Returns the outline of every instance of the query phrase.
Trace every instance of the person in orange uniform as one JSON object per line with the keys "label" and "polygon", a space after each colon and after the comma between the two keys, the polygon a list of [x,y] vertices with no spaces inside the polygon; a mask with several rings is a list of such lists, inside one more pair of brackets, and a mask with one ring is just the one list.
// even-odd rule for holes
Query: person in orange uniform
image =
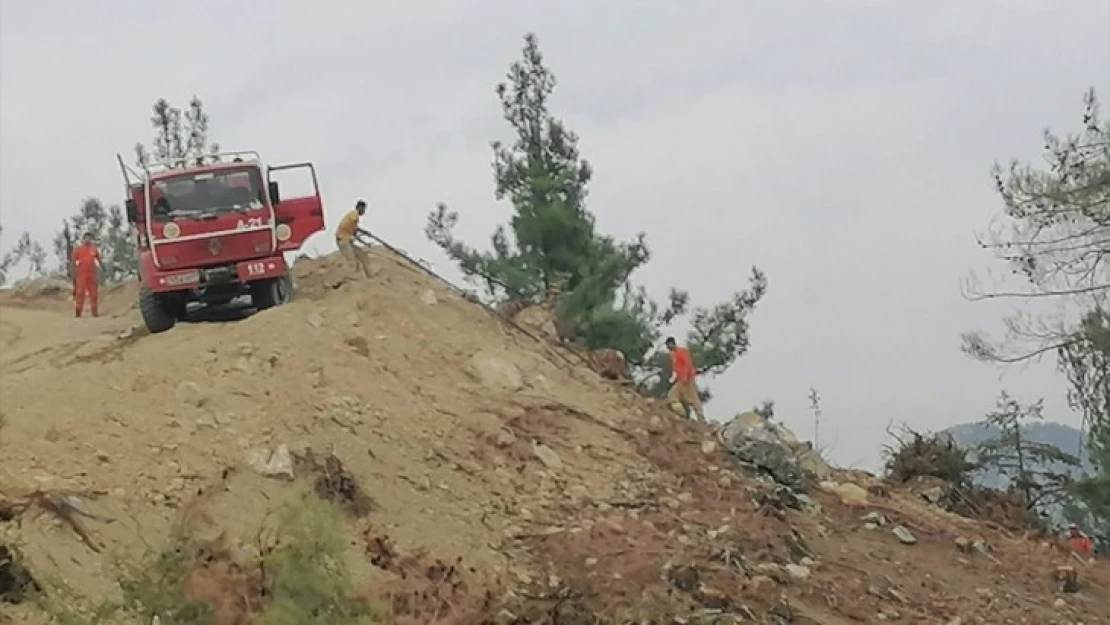
{"label": "person in orange uniform", "polygon": [[359,227],[359,220],[364,214],[367,206],[365,201],[359,200],[356,204],[355,208],[343,217],[336,228],[336,244],[342,255],[351,259],[367,278],[371,276],[368,260],[364,251],[354,244],[357,235],[368,235],[369,233]]}
{"label": "person in orange uniform", "polygon": [[674,337],[668,337],[665,342],[666,347],[670,351],[672,360],[672,374],[671,379],[672,385],[668,393],[667,400],[672,410],[681,416],[689,418],[689,412],[692,408],[699,421],[706,422],[702,406],[695,383],[696,371],[692,356],[687,348],[677,346]]}
{"label": "person in orange uniform", "polygon": [[100,251],[94,242],[91,233],[83,233],[81,244],[74,249],[72,256],[74,283],[74,291],[76,310],[76,317],[81,317],[86,299],[88,299],[92,316],[99,317],[98,287],[99,271],[102,267]]}
{"label": "person in orange uniform", "polygon": [[1089,557],[1093,552],[1093,541],[1088,537],[1081,533],[1077,525],[1072,524],[1069,529],[1069,543],[1072,549],[1078,554],[1085,557]]}

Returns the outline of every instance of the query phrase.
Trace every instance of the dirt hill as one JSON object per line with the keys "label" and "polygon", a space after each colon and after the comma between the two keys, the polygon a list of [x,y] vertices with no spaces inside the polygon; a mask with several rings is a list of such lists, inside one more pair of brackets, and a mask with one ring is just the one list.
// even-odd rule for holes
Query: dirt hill
{"label": "dirt hill", "polygon": [[[532,337],[391,256],[375,255],[376,277],[359,280],[334,257],[296,264],[297,301],[258,315],[183,323],[165,334],[145,335],[134,307],[133,286],[107,291],[102,318],[74,320],[64,286],[23,288],[0,294],[0,505],[0,544],[19,554],[35,578],[63,581],[86,598],[114,597],[113,560],[163,548],[180,536],[228,545],[230,561],[249,562],[266,515],[304,483],[345,505],[352,548],[348,564],[359,586],[388,602],[396,619],[416,623],[519,623],[670,622],[673,614],[692,622],[815,623],[1110,623],[1110,566],[1079,561],[1056,546],[946,512],[919,497],[919,487],[892,486],[867,475],[839,473],[809,492],[819,509],[797,505],[796,493],[743,467],[723,449],[713,428],[684,422],[588,369],[562,348]],[[0,612],[18,622],[42,622],[42,614],[9,592]],[[220,612],[226,623],[242,623],[254,603],[232,596]],[[1080,591],[1062,594],[1055,569],[1068,564],[1079,573]],[[0,562],[0,599],[4,599],[4,568]]]}

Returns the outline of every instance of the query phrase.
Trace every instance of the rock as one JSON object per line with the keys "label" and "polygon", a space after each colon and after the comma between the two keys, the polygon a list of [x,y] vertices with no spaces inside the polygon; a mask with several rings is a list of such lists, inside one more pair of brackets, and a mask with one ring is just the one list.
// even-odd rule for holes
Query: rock
{"label": "rock", "polygon": [[179,401],[187,405],[197,407],[201,407],[206,403],[207,399],[204,393],[196,382],[186,381],[182,381],[177,386],[175,390],[175,394]]}
{"label": "rock", "polygon": [[811,572],[808,566],[793,564],[787,564],[784,568],[788,575],[793,579],[797,581],[803,581],[809,578]]}
{"label": "rock", "polygon": [[663,419],[657,415],[653,415],[649,420],[647,424],[647,430],[650,434],[655,435],[661,434],[665,430]]}
{"label": "rock", "polygon": [[850,506],[855,506],[866,505],[868,502],[868,494],[866,490],[856,484],[831,481],[824,481],[819,484],[820,489],[831,494],[837,495],[844,504]]}
{"label": "rock", "polygon": [[902,543],[908,545],[912,545],[917,543],[917,538],[904,527],[898,524],[897,526],[893,527],[891,531],[894,536]]}
{"label": "rock", "polygon": [[426,289],[421,295],[420,299],[423,304],[430,306],[436,305],[439,302],[435,293],[432,289]]}
{"label": "rock", "polygon": [[786,442],[791,434],[784,440],[781,428],[756,413],[745,413],[736,417],[720,430],[720,439],[726,449],[740,460],[766,471],[779,483],[798,490],[803,490],[805,486],[804,472],[800,466],[794,448]]}
{"label": "rock", "polygon": [[1059,610],[1059,609],[1063,609],[1068,606],[1067,602],[1062,598],[1057,598],[1054,603],[1054,607]]}
{"label": "rock", "polygon": [[562,461],[555,451],[549,447],[541,443],[533,442],[532,449],[534,455],[548,468],[554,470],[558,470],[562,468]]}
{"label": "rock", "polygon": [[877,512],[872,511],[862,517],[861,520],[869,524],[872,524],[876,526],[884,526],[887,522],[884,516]]}
{"label": "rock", "polygon": [[962,537],[956,537],[955,542],[956,548],[960,551],[966,553],[970,553],[972,549],[972,543],[969,539]]}
{"label": "rock", "polygon": [[628,367],[625,355],[621,351],[609,348],[593,349],[588,353],[587,358],[591,367],[603,378],[611,380],[624,380],[628,378]]}
{"label": "rock", "polygon": [[106,463],[110,462],[111,458],[108,454],[102,451],[98,451],[94,453],[96,458],[99,462]]}
{"label": "rock", "polygon": [[319,311],[314,311],[305,316],[306,321],[311,327],[315,328],[319,328],[323,326],[325,321],[323,316]]}
{"label": "rock", "polygon": [[715,453],[717,449],[717,444],[713,441],[709,440],[707,441],[703,441],[701,445],[701,450],[703,454],[708,455]]}
{"label": "rock", "polygon": [[512,363],[496,355],[485,352],[478,352],[471,357],[469,364],[470,373],[484,385],[491,389],[511,392],[519,390],[524,386],[524,381],[520,370]]}
{"label": "rock", "polygon": [[512,431],[503,428],[498,431],[495,440],[495,444],[499,447],[503,448],[511,446],[516,442],[516,438]]}
{"label": "rock", "polygon": [[281,478],[291,480],[295,478],[292,455],[286,445],[282,444],[272,451],[264,448],[259,448],[248,451],[247,456],[247,464],[258,473],[266,477]]}
{"label": "rock", "polygon": [[939,486],[935,486],[920,492],[920,497],[929,503],[935,505],[939,505],[945,498],[947,494],[943,488]]}

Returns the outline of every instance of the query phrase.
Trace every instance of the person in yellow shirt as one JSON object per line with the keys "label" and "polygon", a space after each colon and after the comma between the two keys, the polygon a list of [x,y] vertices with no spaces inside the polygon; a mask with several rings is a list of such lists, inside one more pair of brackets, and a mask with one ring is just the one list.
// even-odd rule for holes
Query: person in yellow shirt
{"label": "person in yellow shirt", "polygon": [[365,251],[355,245],[355,239],[357,235],[368,235],[369,233],[359,227],[359,219],[364,215],[367,206],[365,201],[359,200],[352,211],[348,212],[340,221],[336,229],[336,244],[343,256],[352,259],[357,267],[363,272],[366,277],[371,276],[368,260]]}

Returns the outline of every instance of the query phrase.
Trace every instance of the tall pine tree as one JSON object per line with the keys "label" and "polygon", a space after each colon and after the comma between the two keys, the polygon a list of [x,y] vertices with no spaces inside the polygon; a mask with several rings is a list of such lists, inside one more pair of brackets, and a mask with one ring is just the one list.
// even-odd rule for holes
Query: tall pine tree
{"label": "tall pine tree", "polygon": [[1074,487],[1101,533],[1110,541],[1110,318],[1107,298],[1110,293],[1110,269],[1105,262],[1110,241],[1110,122],[1100,117],[1098,101],[1092,89],[1086,95],[1081,131],[1067,136],[1044,132],[1044,165],[1031,165],[1014,161],[1007,167],[996,166],[993,173],[1003,206],[1003,220],[981,244],[1009,265],[1022,286],[1015,289],[974,289],[972,299],[1055,300],[1066,314],[1047,317],[1021,313],[1006,320],[1007,334],[997,341],[981,333],[964,334],[964,350],[973,357],[992,363],[1016,363],[1054,352],[1070,386],[1069,400],[1083,416],[1090,454],[1100,473]]}
{"label": "tall pine tree", "polygon": [[689,312],[694,330],[686,338],[703,373],[721,373],[748,349],[748,317],[765,292],[766,278],[754,268],[749,289],[710,309],[689,310],[687,293],[673,288],[665,306],[653,301],[642,287],[632,285],[631,275],[651,259],[644,232],[627,242],[597,232],[594,216],[585,205],[593,170],[578,151],[578,137],[550,112],[549,103],[557,80],[545,63],[534,34],[525,36],[522,58],[511,65],[506,81],[496,87],[504,118],[515,135],[511,144],[493,142],[495,199],[510,201],[514,211],[507,226],[498,226],[492,235],[490,251],[480,251],[453,237],[458,215],[441,203],[429,216],[425,234],[457,264],[469,281],[482,285],[487,299],[493,302],[514,301],[540,303],[556,283],[564,290],[555,311],[576,342],[588,348],[607,347],[622,350],[646,393],[664,393],[669,363],[664,353],[653,351],[667,325]]}

